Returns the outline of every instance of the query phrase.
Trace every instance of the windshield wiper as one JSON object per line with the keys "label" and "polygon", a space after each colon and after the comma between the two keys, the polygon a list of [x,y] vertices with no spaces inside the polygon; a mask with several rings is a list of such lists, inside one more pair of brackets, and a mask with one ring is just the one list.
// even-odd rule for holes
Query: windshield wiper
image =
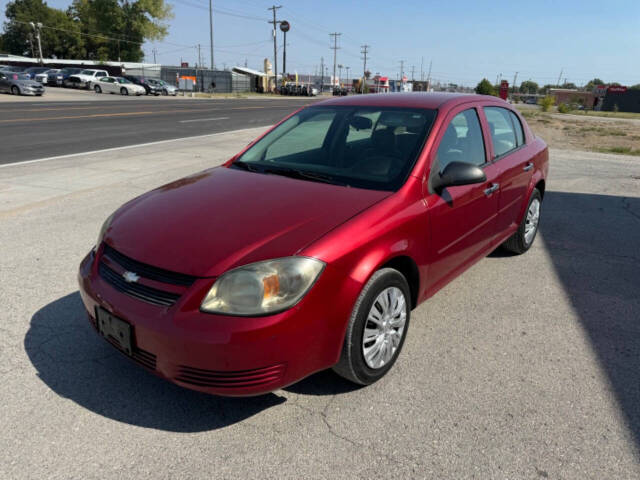
{"label": "windshield wiper", "polygon": [[286,176],[292,178],[315,181],[325,183],[344,186],[350,186],[342,182],[338,181],[332,176],[316,172],[311,172],[297,169],[282,167],[267,167],[261,172],[272,174]]}
{"label": "windshield wiper", "polygon": [[246,162],[239,160],[233,162],[230,166],[233,167],[240,169],[253,172],[261,172],[261,170],[255,167]]}

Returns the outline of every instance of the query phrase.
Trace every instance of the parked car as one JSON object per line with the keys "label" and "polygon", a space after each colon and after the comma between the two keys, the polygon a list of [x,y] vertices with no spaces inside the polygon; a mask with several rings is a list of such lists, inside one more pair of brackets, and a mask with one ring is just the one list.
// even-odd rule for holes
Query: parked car
{"label": "parked car", "polygon": [[125,78],[131,82],[144,88],[145,94],[150,95],[161,95],[161,89],[157,87],[154,83],[152,83],[146,78],[141,76],[131,75],[126,75],[122,78]]}
{"label": "parked car", "polygon": [[27,74],[20,72],[4,72],[0,72],[0,92],[10,93],[16,95],[29,95],[42,96],[44,93],[44,88],[41,84],[30,79]]}
{"label": "parked car", "polygon": [[176,96],[178,91],[175,86],[168,83],[163,80],[153,79],[147,79],[148,83],[153,86],[154,86],[161,91],[159,92],[163,95]]}
{"label": "parked car", "polygon": [[60,71],[59,69],[48,69],[48,70],[35,74],[34,80],[44,85],[56,85],[57,81],[57,77]]}
{"label": "parked car", "polygon": [[79,74],[84,69],[78,68],[64,68],[60,70],[60,74],[56,79],[57,84],[61,86],[69,86],[67,81],[70,76]]}
{"label": "parked car", "polygon": [[122,77],[113,77],[109,76],[107,77],[103,77],[96,81],[93,88],[96,93],[117,93],[123,95],[145,95],[145,89],[141,86],[133,83],[127,79]]}
{"label": "parked car", "polygon": [[37,67],[31,67],[24,70],[24,73],[29,76],[30,79],[35,80],[36,80],[36,75],[45,72],[51,68],[49,67],[45,67],[39,66]]}
{"label": "parked car", "polygon": [[77,81],[73,82],[77,88],[82,88],[93,89],[92,85],[101,78],[109,76],[108,72],[104,70],[86,69],[79,73],[72,76],[76,77]]}
{"label": "parked car", "polygon": [[0,67],[0,71],[11,72],[23,72],[25,69],[25,67],[9,65],[8,66],[4,66]]}
{"label": "parked car", "polygon": [[80,294],[92,325],[116,348],[156,374],[182,386],[209,393],[238,396],[263,393],[288,385],[327,367],[353,382],[364,386],[384,377],[399,356],[410,324],[411,310],[501,244],[514,253],[525,253],[536,239],[548,168],[548,151],[545,142],[534,135],[517,109],[497,98],[479,95],[400,93],[392,95],[366,95],[326,100],[303,109],[285,119],[224,164],[165,185],[126,203],[107,218],[91,251],[81,263],[79,271]]}

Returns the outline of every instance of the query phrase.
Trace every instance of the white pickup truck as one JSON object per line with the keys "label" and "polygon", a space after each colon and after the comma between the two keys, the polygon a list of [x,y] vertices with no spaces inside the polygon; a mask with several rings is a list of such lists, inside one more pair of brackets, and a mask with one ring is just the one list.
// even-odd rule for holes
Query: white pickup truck
{"label": "white pickup truck", "polygon": [[91,84],[99,80],[103,77],[107,77],[109,75],[107,71],[103,70],[85,69],[79,73],[72,76],[79,79],[79,83],[78,87],[83,87],[89,89],[93,88]]}

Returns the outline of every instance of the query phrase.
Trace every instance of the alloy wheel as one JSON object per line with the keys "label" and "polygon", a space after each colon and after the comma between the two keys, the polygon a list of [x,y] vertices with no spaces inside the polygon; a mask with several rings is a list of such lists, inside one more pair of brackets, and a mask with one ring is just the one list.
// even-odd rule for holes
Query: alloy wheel
{"label": "alloy wheel", "polygon": [[525,223],[525,231],[524,235],[526,244],[528,245],[532,242],[538,227],[539,220],[540,216],[540,202],[538,198],[534,198],[529,206]]}

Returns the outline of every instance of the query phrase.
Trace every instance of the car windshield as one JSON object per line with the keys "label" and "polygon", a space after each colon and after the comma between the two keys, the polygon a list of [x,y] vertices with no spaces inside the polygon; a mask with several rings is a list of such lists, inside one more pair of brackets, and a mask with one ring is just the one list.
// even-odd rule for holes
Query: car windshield
{"label": "car windshield", "polygon": [[80,72],[82,73],[80,74],[85,75],[93,75],[95,71],[93,70],[84,70]]}
{"label": "car windshield", "polygon": [[30,78],[27,74],[21,73],[10,73],[8,77],[14,80],[29,80]]}
{"label": "car windshield", "polygon": [[292,116],[262,138],[233,163],[232,167],[261,173],[285,175],[308,180],[369,189],[396,191],[404,183],[414,164],[436,115],[436,110],[386,107],[345,106],[319,106],[305,109]]}

